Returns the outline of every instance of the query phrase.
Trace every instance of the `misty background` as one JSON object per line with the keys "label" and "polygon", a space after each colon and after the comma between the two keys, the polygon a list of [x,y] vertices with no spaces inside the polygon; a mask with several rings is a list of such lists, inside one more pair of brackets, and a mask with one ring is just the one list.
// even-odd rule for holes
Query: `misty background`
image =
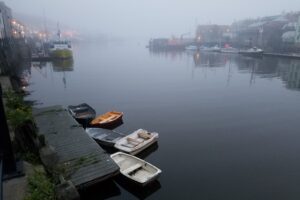
{"label": "misty background", "polygon": [[59,22],[72,28],[83,34],[95,35],[99,34],[127,38],[148,38],[178,36],[183,33],[190,32],[194,34],[197,24],[230,24],[237,20],[281,14],[283,12],[296,11],[299,7],[299,0],[291,0],[287,1],[283,0],[254,0],[250,1],[246,0],[209,0],[205,1],[195,0],[153,0],[149,1],[141,0],[75,0],[13,0],[6,0],[5,3],[12,8],[14,16],[27,16],[41,18],[45,15],[47,21]]}

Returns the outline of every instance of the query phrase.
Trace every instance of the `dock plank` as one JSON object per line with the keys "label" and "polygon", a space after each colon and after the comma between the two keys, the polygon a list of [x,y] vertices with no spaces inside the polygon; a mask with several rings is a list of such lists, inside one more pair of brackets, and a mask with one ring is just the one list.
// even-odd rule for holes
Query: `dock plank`
{"label": "dock plank", "polygon": [[33,114],[39,133],[44,135],[46,143],[52,146],[57,153],[59,160],[57,165],[64,166],[65,170],[64,174],[64,178],[73,182],[73,183],[78,189],[104,180],[119,173],[119,168],[105,151],[91,138],[86,134],[84,130],[71,116],[62,106],[52,106],[50,107],[33,109]]}

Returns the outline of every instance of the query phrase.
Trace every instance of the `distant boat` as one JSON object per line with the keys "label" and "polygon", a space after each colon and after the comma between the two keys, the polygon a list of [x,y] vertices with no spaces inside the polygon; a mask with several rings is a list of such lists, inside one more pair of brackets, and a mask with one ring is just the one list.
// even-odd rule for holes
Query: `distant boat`
{"label": "distant boat", "polygon": [[187,46],[186,45],[185,50],[190,51],[194,51],[198,50],[198,47],[195,45],[188,45],[190,46]]}
{"label": "distant boat", "polygon": [[221,48],[221,52],[224,53],[229,53],[238,54],[239,52],[240,51],[236,48],[231,47],[227,47],[225,48]]}
{"label": "distant boat", "polygon": [[71,43],[68,41],[59,40],[57,41],[52,41],[50,45],[49,52],[50,56],[55,59],[68,59],[73,57],[72,49],[71,47]]}
{"label": "distant boat", "polygon": [[78,123],[82,124],[84,126],[88,125],[90,121],[91,121],[95,118],[96,114],[96,112],[92,107],[85,103],[81,103],[83,104],[75,105],[69,105],[68,108],[69,113],[78,121]]}
{"label": "distant boat", "polygon": [[132,155],[135,155],[148,147],[152,144],[156,142],[158,138],[158,133],[154,132],[149,132],[143,129],[139,129],[130,134],[117,141],[114,147],[119,150]]}
{"label": "distant boat", "polygon": [[112,111],[111,111],[97,117],[89,123],[91,124],[89,125],[96,126],[105,128],[109,128],[114,126],[122,122],[122,118],[123,114],[122,112]]}
{"label": "distant boat", "polygon": [[95,140],[98,143],[105,146],[112,147],[114,146],[117,141],[124,137],[124,135],[121,135],[121,134],[111,130],[99,128],[86,128],[85,130],[89,136]]}
{"label": "distant boat", "polygon": [[256,47],[251,48],[246,50],[240,50],[239,53],[245,55],[250,56],[259,57],[263,56],[264,51],[263,50]]}
{"label": "distant boat", "polygon": [[220,47],[216,45],[217,46],[211,47],[211,51],[214,52],[221,52],[221,48]]}
{"label": "distant boat", "polygon": [[152,182],[158,178],[162,171],[153,165],[143,160],[131,155],[125,153],[119,152],[116,153],[111,155],[111,157],[116,163],[120,168],[120,172],[126,177],[136,183],[142,186],[145,186],[151,182]]}
{"label": "distant boat", "polygon": [[216,45],[217,46],[209,47],[204,46],[200,47],[199,51],[200,49],[200,51],[215,52],[221,52],[221,48],[220,47]]}
{"label": "distant boat", "polygon": [[50,56],[55,59],[69,59],[73,57],[72,49],[70,41],[62,40],[61,37],[61,32],[59,26],[59,24],[57,24],[58,32],[57,31],[58,40],[54,41],[53,40],[50,44],[49,51]]}

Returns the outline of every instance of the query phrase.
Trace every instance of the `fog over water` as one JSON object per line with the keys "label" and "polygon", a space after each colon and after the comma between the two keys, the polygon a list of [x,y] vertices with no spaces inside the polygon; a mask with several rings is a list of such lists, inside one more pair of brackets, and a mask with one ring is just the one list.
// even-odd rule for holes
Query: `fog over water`
{"label": "fog over water", "polygon": [[[238,20],[268,16],[279,15],[284,12],[300,11],[300,0],[175,0],[4,0],[5,4],[12,9],[13,14],[18,20],[10,20],[18,29],[10,31],[20,44],[25,33],[18,22],[26,19],[39,19],[40,30],[36,32],[36,27],[30,27],[30,20],[25,22],[33,37],[24,38],[23,46],[32,45],[31,62],[20,63],[22,80],[29,85],[22,88],[30,94],[23,98],[38,107],[61,105],[65,107],[87,102],[100,115],[108,111],[115,110],[123,112],[123,124],[113,130],[121,133],[129,134],[140,128],[159,133],[159,141],[136,156],[162,169],[162,174],[157,180],[143,189],[133,184],[121,175],[114,177],[103,183],[81,191],[81,199],[116,199],[142,199],[153,200],[162,199],[249,200],[289,200],[300,199],[300,141],[300,60],[276,57],[269,53],[289,47],[300,54],[300,28],[296,15],[285,21],[274,17],[266,28],[261,25],[262,20],[257,20],[249,25],[249,34],[242,34],[232,26],[219,26],[222,33],[232,33],[232,43],[227,42],[227,38],[210,28],[204,29],[208,36],[213,36],[211,40],[195,34],[197,25],[217,24],[229,25]],[[60,31],[72,32],[81,34],[66,35],[73,39],[70,46],[64,40],[65,49],[55,49],[56,42],[51,38],[47,41],[47,32],[60,39]],[[71,158],[67,161],[58,164],[66,168],[70,162],[70,175],[82,166],[89,168],[90,160],[77,164],[77,159]],[[173,37],[179,38],[184,35],[184,39],[164,40],[153,40],[145,47],[150,38]],[[291,33],[295,33],[290,41],[281,36]],[[109,154],[118,150],[104,148]],[[251,29],[252,24],[256,25],[256,32]],[[56,30],[58,21],[62,30]],[[112,42],[111,38],[123,39]],[[216,44],[227,48],[218,49]],[[77,142],[79,138],[69,135]],[[51,130],[51,136],[57,132]],[[63,156],[68,157],[69,150]],[[44,62],[45,58],[53,61]],[[256,46],[259,48],[245,49]]]}
{"label": "fog over water", "polygon": [[194,33],[196,24],[206,24],[210,23],[223,24],[231,24],[234,20],[280,14],[284,11],[295,11],[299,6],[299,0],[291,0],[287,1],[281,0],[267,0],[263,1],[259,0],[225,0],[212,0],[208,1],[192,0],[154,0],[148,1],[142,0],[113,0],[109,1],[99,0],[47,0],[6,0],[5,2],[14,12],[43,17],[43,9],[47,18],[70,26],[82,32],[89,33],[98,33],[117,36],[128,37],[142,37],[146,38],[163,36],[168,37],[172,35],[179,36],[184,33],[189,32]]}

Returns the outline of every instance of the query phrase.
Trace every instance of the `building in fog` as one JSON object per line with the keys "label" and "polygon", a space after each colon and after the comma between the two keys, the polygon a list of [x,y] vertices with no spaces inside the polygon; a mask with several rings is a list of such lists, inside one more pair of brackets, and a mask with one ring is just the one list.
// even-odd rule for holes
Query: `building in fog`
{"label": "building in fog", "polygon": [[232,34],[231,36],[230,26],[226,25],[219,25],[213,24],[215,25],[198,25],[196,32],[196,41],[199,43],[210,45],[213,45],[222,44],[231,40]]}
{"label": "building in fog", "polygon": [[232,24],[232,29],[234,32],[234,36],[233,42],[241,47],[248,47],[257,46],[265,49],[268,48],[276,48],[281,43],[282,27],[289,21],[285,17],[281,15],[271,16],[255,19],[249,19],[236,22]]}
{"label": "building in fog", "polygon": [[300,15],[298,18],[298,23],[296,25],[296,29],[295,27],[296,31],[296,35],[295,39],[297,44],[300,44]]}
{"label": "building in fog", "polygon": [[12,13],[10,8],[6,6],[4,2],[1,1],[0,4],[0,37],[1,39],[6,38],[11,38],[12,36]]}
{"label": "building in fog", "polygon": [[248,19],[235,22],[231,25],[232,39],[231,41],[234,46],[243,47],[248,47],[257,46],[266,50],[267,51],[295,51],[300,45],[300,12],[292,12],[288,13],[283,13],[279,15],[271,16],[264,17],[255,19]]}

